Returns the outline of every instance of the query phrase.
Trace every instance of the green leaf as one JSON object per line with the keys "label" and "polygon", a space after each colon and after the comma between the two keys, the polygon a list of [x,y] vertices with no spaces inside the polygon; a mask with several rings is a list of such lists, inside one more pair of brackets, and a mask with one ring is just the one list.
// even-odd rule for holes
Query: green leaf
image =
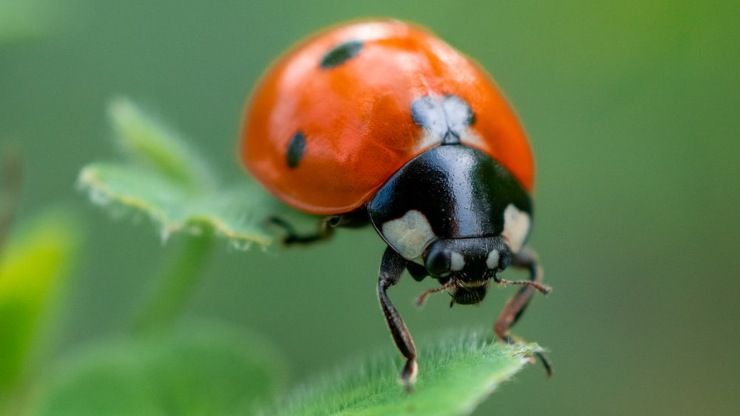
{"label": "green leaf", "polygon": [[115,213],[144,213],[160,225],[163,238],[169,237],[173,233],[183,231],[199,233],[214,231],[240,248],[246,248],[255,243],[266,247],[274,241],[277,230],[267,227],[264,222],[268,216],[277,215],[287,219],[301,229],[315,226],[315,218],[295,211],[278,202],[259,186],[246,178],[238,186],[224,186],[218,183],[211,167],[191,148],[174,133],[147,116],[130,101],[119,99],[112,104],[110,113],[117,136],[117,141],[130,157],[124,162],[93,163],[82,169],[78,181],[80,188],[88,192],[94,203],[108,207]]}
{"label": "green leaf", "polygon": [[29,365],[29,360],[34,350],[33,346],[43,325],[45,314],[54,301],[75,257],[79,242],[79,232],[76,221],[70,215],[60,211],[54,211],[33,219],[30,223],[21,225],[20,230],[11,236],[5,253],[0,258],[0,398],[17,382]]}
{"label": "green leaf", "polygon": [[222,325],[191,324],[174,330],[133,339],[116,339],[90,348],[62,362],[42,385],[31,406],[30,414],[37,415],[223,415],[250,414],[250,409],[260,401],[269,398],[282,383],[282,365],[270,346],[259,338]]}
{"label": "green leaf", "polygon": [[143,112],[130,101],[124,98],[114,99],[109,107],[109,116],[116,134],[117,143],[134,160],[151,167],[163,176],[177,182],[184,187],[203,188],[213,185],[215,181],[208,166],[179,136],[176,132],[151,118],[145,116]]}
{"label": "green leaf", "polygon": [[308,384],[293,393],[290,397],[281,399],[278,405],[262,411],[264,415],[334,415],[372,416],[397,415],[422,415],[426,416],[467,415],[502,383],[510,378],[533,360],[533,354],[542,350],[534,344],[512,346],[489,341],[481,332],[456,332],[431,345],[420,344],[421,348],[419,359],[420,373],[412,393],[406,393],[398,381],[400,366],[397,359],[388,357],[372,358],[359,363],[353,363],[351,368]]}

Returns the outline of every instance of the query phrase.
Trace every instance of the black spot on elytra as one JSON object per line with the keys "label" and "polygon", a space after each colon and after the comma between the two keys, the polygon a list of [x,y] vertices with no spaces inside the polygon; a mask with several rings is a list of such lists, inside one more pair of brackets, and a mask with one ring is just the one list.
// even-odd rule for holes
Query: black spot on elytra
{"label": "black spot on elytra", "polygon": [[286,162],[289,168],[296,168],[302,159],[305,151],[305,147],[306,143],[304,134],[300,130],[294,134],[289,143],[286,156]]}
{"label": "black spot on elytra", "polygon": [[324,69],[329,69],[338,66],[359,54],[363,46],[363,42],[358,40],[352,40],[340,44],[328,51],[323,57],[320,63],[320,67]]}

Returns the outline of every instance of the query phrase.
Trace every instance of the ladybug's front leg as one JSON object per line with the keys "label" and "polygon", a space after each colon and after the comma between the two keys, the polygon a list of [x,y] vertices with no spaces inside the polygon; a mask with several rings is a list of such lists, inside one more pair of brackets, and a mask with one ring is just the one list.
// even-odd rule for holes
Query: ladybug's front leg
{"label": "ladybug's front leg", "polygon": [[421,281],[425,279],[429,274],[425,267],[416,263],[412,262],[407,262],[406,268],[409,273],[413,279],[417,281]]}
{"label": "ladybug's front leg", "polygon": [[[512,257],[512,266],[525,269],[530,272],[529,280],[535,284],[531,285],[526,285],[520,288],[518,292],[507,302],[496,321],[494,327],[494,331],[498,338],[508,343],[516,342],[510,334],[509,330],[521,317],[529,304],[534,293],[539,290],[544,293],[548,293],[550,288],[542,284],[544,273],[543,269],[539,263],[536,253],[531,249],[526,247]],[[548,376],[552,375],[552,368],[548,358],[542,353],[535,353],[544,366]],[[517,283],[519,282],[508,282],[498,278],[498,282]]]}
{"label": "ladybug's front leg", "polygon": [[389,246],[385,251],[381,263],[377,290],[381,308],[394,341],[398,349],[407,360],[401,374],[401,380],[407,390],[410,390],[414,382],[418,372],[416,357],[416,349],[412,338],[403,320],[387,295],[387,289],[392,286],[398,283],[407,264],[406,260],[391,248]]}

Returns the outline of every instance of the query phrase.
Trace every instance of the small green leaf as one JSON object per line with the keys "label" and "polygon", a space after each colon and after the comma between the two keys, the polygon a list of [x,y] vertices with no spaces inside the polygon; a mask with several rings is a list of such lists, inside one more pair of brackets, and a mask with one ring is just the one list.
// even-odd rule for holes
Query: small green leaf
{"label": "small green leaf", "polygon": [[163,176],[175,181],[186,187],[201,188],[213,185],[214,179],[210,167],[172,130],[150,117],[146,117],[143,112],[130,101],[124,98],[119,98],[112,101],[109,107],[109,115],[116,134],[117,142],[133,159],[154,169]]}
{"label": "small green leaf", "polygon": [[160,224],[163,238],[180,231],[207,232],[214,230],[216,234],[226,238],[238,247],[245,248],[254,243],[265,247],[274,241],[276,230],[266,226],[265,219],[272,215],[282,216],[301,229],[315,226],[315,218],[295,211],[278,202],[259,186],[245,178],[242,184],[228,187],[218,184],[210,167],[198,158],[198,153],[185,144],[178,136],[151,119],[129,101],[120,99],[111,105],[111,117],[121,145],[132,157],[126,162],[93,163],[82,169],[78,181],[81,188],[88,192],[94,203],[108,207],[115,212],[142,212]]}
{"label": "small green leaf", "polygon": [[272,408],[263,410],[263,415],[306,416],[310,415],[335,416],[343,415],[362,416],[407,415],[441,416],[469,414],[503,382],[509,379],[531,361],[534,353],[541,350],[536,344],[510,346],[489,341],[480,333],[473,332],[461,333],[457,332],[450,335],[433,345],[420,344],[421,352],[419,359],[420,373],[412,393],[406,393],[398,381],[399,362],[389,357],[370,359],[357,363],[353,363],[350,369],[306,385],[288,397],[282,399]]}
{"label": "small green leaf", "polygon": [[31,415],[227,415],[248,414],[255,404],[270,397],[282,383],[282,365],[268,344],[253,335],[248,335],[222,325],[197,324],[185,326],[172,331],[131,339],[119,339],[100,344],[62,362],[43,383],[31,406]]}
{"label": "small green leaf", "polygon": [[30,223],[21,225],[21,230],[11,235],[5,254],[0,257],[0,397],[17,382],[27,368],[29,359],[34,350],[33,346],[44,320],[45,313],[53,302],[59,289],[73,262],[79,244],[79,232],[76,222],[67,213],[54,211],[33,219]]}

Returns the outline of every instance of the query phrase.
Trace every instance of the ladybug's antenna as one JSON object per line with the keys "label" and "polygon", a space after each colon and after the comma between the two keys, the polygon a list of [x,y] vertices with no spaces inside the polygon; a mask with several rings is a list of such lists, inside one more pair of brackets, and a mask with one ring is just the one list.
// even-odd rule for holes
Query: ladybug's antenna
{"label": "ladybug's antenna", "polygon": [[494,281],[499,284],[508,285],[515,285],[532,287],[540,292],[545,295],[549,294],[552,290],[552,288],[546,285],[541,284],[535,281],[529,280],[510,280],[499,278],[494,275]]}
{"label": "ladybug's antenna", "polygon": [[418,297],[416,301],[417,306],[422,306],[426,300],[429,295],[450,289],[458,285],[456,279],[450,279],[448,282],[441,286],[429,289],[421,293]]}

